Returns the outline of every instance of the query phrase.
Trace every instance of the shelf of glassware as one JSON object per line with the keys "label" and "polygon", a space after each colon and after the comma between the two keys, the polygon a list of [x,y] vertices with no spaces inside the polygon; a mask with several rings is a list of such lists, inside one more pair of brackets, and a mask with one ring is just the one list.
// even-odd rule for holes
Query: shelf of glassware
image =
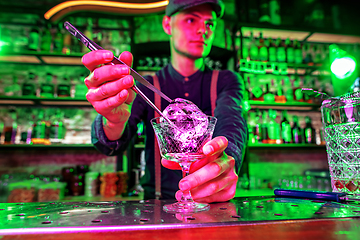
{"label": "shelf of glassware", "polygon": [[320,106],[321,105],[317,103],[299,102],[295,101],[287,102],[273,102],[265,101],[247,100],[246,103],[251,108],[268,109],[281,110],[285,110],[306,111],[319,111]]}

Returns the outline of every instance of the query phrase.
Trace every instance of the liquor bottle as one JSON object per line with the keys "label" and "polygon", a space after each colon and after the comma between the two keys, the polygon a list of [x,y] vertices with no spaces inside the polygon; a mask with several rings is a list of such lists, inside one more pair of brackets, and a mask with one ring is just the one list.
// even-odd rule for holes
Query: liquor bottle
{"label": "liquor bottle", "polygon": [[253,32],[251,32],[250,39],[249,54],[251,62],[252,61],[257,61],[259,56],[258,42],[255,38],[253,34]]}
{"label": "liquor bottle", "polygon": [[281,143],[280,134],[280,124],[276,122],[276,119],[277,111],[272,109],[269,109],[268,113],[269,113],[268,132],[269,139],[268,143],[271,144],[277,144]]}
{"label": "liquor bottle", "polygon": [[71,34],[64,34],[63,37],[63,47],[61,52],[63,53],[61,54],[65,54],[69,55],[71,52],[71,51],[73,36],[72,38]]}
{"label": "liquor bottle", "polygon": [[53,26],[52,25],[53,32],[54,30],[53,37],[53,52],[56,53],[61,53],[63,48],[63,37],[61,29],[62,29],[62,25],[61,27],[59,23],[59,27]]}
{"label": "liquor bottle", "polygon": [[81,75],[78,79],[77,83],[76,81],[75,90],[75,95],[74,93],[75,98],[85,99],[86,97],[85,98],[88,89],[87,88],[85,84],[84,85],[84,80],[86,76],[85,75]]}
{"label": "liquor bottle", "polygon": [[268,83],[264,86],[266,86],[265,89],[265,91],[263,95],[263,98],[265,102],[275,102],[275,97],[274,93],[270,91],[270,83]]}
{"label": "liquor bottle", "polygon": [[70,97],[71,95],[71,86],[69,78],[66,76],[64,76],[59,82],[59,84],[57,86],[57,96],[60,97]]}
{"label": "liquor bottle", "polygon": [[312,125],[311,118],[308,116],[305,117],[305,122],[306,124],[304,130],[304,135],[305,139],[304,140],[305,143],[314,144],[316,143],[316,132]]}
{"label": "liquor bottle", "polygon": [[279,38],[277,40],[277,61],[280,62],[286,62],[286,47],[283,41]]}
{"label": "liquor bottle", "polygon": [[248,131],[249,131],[248,135],[249,135],[248,139],[249,143],[255,144],[257,143],[256,139],[257,140],[254,133],[255,127],[255,114],[257,113],[253,112],[249,112],[249,118],[247,122],[248,126]]}
{"label": "liquor bottle", "polygon": [[259,60],[264,62],[268,61],[268,46],[266,44],[267,40],[266,42],[263,37],[263,33],[261,32],[260,31],[259,42],[258,48],[259,54]]}
{"label": "liquor bottle", "polygon": [[269,62],[276,62],[277,60],[277,56],[276,49],[277,51],[276,41],[274,39],[270,38],[269,37],[269,41],[268,54]]}
{"label": "liquor bottle", "polygon": [[254,134],[254,136],[256,140],[255,140],[257,143],[262,142],[262,128],[261,130],[262,124],[262,120],[261,113],[259,109],[256,110],[255,121]]}
{"label": "liquor bottle", "polygon": [[293,84],[293,97],[294,101],[302,102],[304,101],[303,98],[303,94],[301,90],[302,89],[301,84],[301,79],[298,77],[296,77]]}
{"label": "liquor bottle", "polygon": [[29,72],[28,76],[25,80],[22,86],[22,96],[36,96],[36,87],[35,83],[36,81],[36,77],[34,73],[30,72]]}
{"label": "liquor bottle", "polygon": [[269,122],[268,116],[268,112],[264,111],[263,110],[262,116],[261,133],[261,138],[262,143],[269,143],[268,124],[268,120]]}
{"label": "liquor bottle", "polygon": [[55,91],[54,93],[55,88],[53,82],[53,75],[51,73],[47,73],[45,79],[46,77],[45,82],[42,83],[40,87],[40,96],[42,97],[49,98],[53,98]]}
{"label": "liquor bottle", "polygon": [[285,110],[282,111],[281,129],[281,137],[284,144],[287,144],[292,142],[292,132],[290,123],[287,118],[287,111]]}
{"label": "liquor bottle", "polygon": [[11,83],[8,85],[4,87],[4,94],[7,96],[21,96],[21,87],[18,82],[18,77],[14,75]]}
{"label": "liquor bottle", "polygon": [[56,143],[61,143],[65,135],[65,127],[63,121],[64,117],[64,113],[59,109],[58,110],[57,108],[56,113],[51,122],[50,133],[50,141]]}
{"label": "liquor bottle", "polygon": [[24,144],[31,144],[32,131],[34,124],[34,115],[29,112],[25,118],[21,127],[21,133],[20,142]]}
{"label": "liquor bottle", "polygon": [[283,78],[284,82],[284,94],[287,102],[293,102],[294,99],[293,94],[293,88],[292,83],[289,77],[287,76],[286,76]]}
{"label": "liquor bottle", "polygon": [[[305,75],[307,76],[304,76],[303,81],[303,86],[306,88],[310,88],[314,89],[312,85],[312,81],[309,75]],[[303,94],[303,101],[308,103],[312,103],[312,98],[307,94]]]}
{"label": "liquor bottle", "polygon": [[32,134],[32,142],[36,144],[37,143],[43,143],[46,133],[46,123],[44,117],[44,110],[42,109],[41,108],[38,112],[36,121],[34,121],[33,129]]}
{"label": "liquor bottle", "polygon": [[290,39],[288,37],[285,42],[286,48],[286,58],[288,63],[294,63],[295,61],[294,50],[294,46]]}
{"label": "liquor bottle", "polygon": [[285,94],[283,88],[284,84],[284,80],[282,79],[281,78],[280,82],[277,83],[274,90],[275,100],[275,102],[282,103],[286,103],[287,100],[286,99]]}
{"label": "liquor bottle", "polygon": [[46,27],[42,30],[41,41],[40,47],[41,51],[48,52],[52,51],[51,50],[52,40],[52,38],[50,30],[50,26],[49,26],[47,27]]}
{"label": "liquor bottle", "polygon": [[291,130],[292,132],[292,142],[298,144],[302,143],[303,142],[302,135],[302,129],[300,127],[299,123],[298,116],[293,116],[293,126]]}
{"label": "liquor bottle", "polygon": [[39,49],[40,42],[40,38],[39,29],[37,27],[33,27],[30,31],[29,33],[28,40],[28,50],[33,51],[38,51]]}
{"label": "liquor bottle", "polygon": [[18,128],[17,121],[17,113],[15,109],[9,109],[7,114],[4,119],[4,126],[3,130],[4,136],[4,144],[15,144],[15,140]]}
{"label": "liquor bottle", "polygon": [[298,40],[294,40],[294,62],[297,64],[299,64],[303,63],[303,57],[302,48],[300,42]]}

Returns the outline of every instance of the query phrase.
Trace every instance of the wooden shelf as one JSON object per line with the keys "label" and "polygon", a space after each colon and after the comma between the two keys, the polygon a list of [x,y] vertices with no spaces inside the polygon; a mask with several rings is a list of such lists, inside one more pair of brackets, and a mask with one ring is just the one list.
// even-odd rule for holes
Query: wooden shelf
{"label": "wooden shelf", "polygon": [[86,100],[85,96],[84,98],[58,97],[59,98],[44,98],[28,96],[0,96],[0,105],[15,105],[30,106],[34,105],[47,106],[60,106],[67,107],[84,106],[89,107],[92,105]]}
{"label": "wooden shelf", "polygon": [[81,62],[81,58],[85,53],[74,53],[67,55],[68,54],[33,51],[22,51],[20,52],[2,52],[0,59],[0,63],[5,63],[26,64],[41,65],[45,64],[46,65],[69,66],[84,66]]}
{"label": "wooden shelf", "polygon": [[321,107],[320,106],[319,104],[314,104],[303,102],[288,102],[284,103],[272,102],[256,101],[252,100],[248,100],[248,104],[254,109],[256,108],[261,109],[265,109],[284,110],[291,110],[306,111],[317,110]]}

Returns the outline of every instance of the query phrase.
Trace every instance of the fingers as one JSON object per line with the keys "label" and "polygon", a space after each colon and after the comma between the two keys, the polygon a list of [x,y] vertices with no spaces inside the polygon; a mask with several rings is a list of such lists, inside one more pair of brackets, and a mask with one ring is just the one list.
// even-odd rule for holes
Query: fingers
{"label": "fingers", "polygon": [[228,157],[225,153],[222,158],[219,158],[214,161],[210,162],[203,167],[196,171],[190,174],[184,178],[179,182],[179,188],[183,191],[191,189],[202,185],[216,178],[222,174],[226,171],[234,171],[235,160],[231,157]]}
{"label": "fingers", "polygon": [[[89,102],[102,100],[107,98],[112,97],[120,93],[122,93],[124,98],[124,96],[129,94],[128,89],[129,89],[134,85],[134,81],[132,77],[133,76],[126,76],[121,79],[115,81],[107,82],[103,84],[96,88],[92,88],[90,87],[88,92],[87,94],[87,98]],[[88,85],[88,79],[84,82]],[[133,97],[135,97],[135,93],[134,92]],[[124,93],[123,90],[127,90]]]}
{"label": "fingers", "polygon": [[121,53],[119,57],[120,60],[124,62],[127,66],[132,67],[133,59],[133,57],[131,53],[127,51],[125,51]]}
{"label": "fingers", "polygon": [[130,68],[124,65],[104,65],[104,66],[94,69],[90,75],[85,79],[85,83],[88,88],[94,88],[98,87],[104,83],[110,81],[116,80],[130,74]]}
{"label": "fingers", "polygon": [[194,162],[191,166],[190,173],[192,173],[196,171],[215,159],[220,156],[227,147],[229,141],[225,138],[227,137],[220,136],[216,137],[208,142],[203,146],[203,153],[209,157]]}
{"label": "fingers", "polygon": [[113,59],[114,56],[112,52],[107,50],[99,50],[97,51],[92,51],[84,55],[81,60],[84,66],[92,72],[92,71],[100,65],[110,63]]}
{"label": "fingers", "polygon": [[203,148],[203,153],[208,156],[211,155],[221,152],[223,152],[226,148],[228,144],[228,141],[226,137],[222,136],[218,136],[206,143]]}
{"label": "fingers", "polygon": [[[229,174],[227,177],[223,178],[223,181],[215,182],[217,181],[207,183],[207,184],[197,188],[191,190],[191,194],[195,202],[200,202],[206,203],[217,202],[222,202],[227,201],[231,199],[235,196],[237,180],[238,178],[236,174]],[[175,196],[178,201],[180,201],[182,196],[182,191],[180,190],[176,192]]]}

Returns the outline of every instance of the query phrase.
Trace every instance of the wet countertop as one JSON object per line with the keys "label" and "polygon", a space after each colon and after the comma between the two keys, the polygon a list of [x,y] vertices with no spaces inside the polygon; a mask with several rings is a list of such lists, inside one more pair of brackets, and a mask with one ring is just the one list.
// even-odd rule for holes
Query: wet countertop
{"label": "wet countertop", "polygon": [[[345,229],[351,228],[350,233],[359,234],[360,230],[350,227],[360,225],[360,203],[356,202],[343,203],[291,198],[278,198],[274,196],[259,196],[257,197],[239,197],[224,203],[212,203],[209,211],[190,214],[177,214],[167,213],[162,210],[162,206],[175,201],[162,201],[156,200],[97,202],[57,202],[35,203],[0,203],[0,236],[4,239],[19,237],[18,239],[42,239],[38,236],[49,237],[43,239],[55,239],[48,236],[68,235],[74,237],[82,233],[94,236],[99,233],[103,238],[105,233],[115,234],[118,238],[120,233],[131,234],[132,237],[141,232],[143,234],[148,231],[180,233],[184,230],[197,229],[197,233],[211,229],[215,234],[229,228],[228,235],[231,231],[235,234],[239,234],[239,229],[244,226],[247,231],[255,226],[260,227],[276,225],[285,227],[294,224],[294,232],[296,232],[296,226],[308,225],[312,227],[319,224],[318,232],[323,227],[337,222]],[[342,237],[334,232],[334,236]],[[337,231],[342,231],[338,225]],[[222,227],[221,230],[213,227]],[[191,239],[190,234],[186,239]],[[306,232],[305,228],[300,230]],[[149,234],[150,237],[156,233]],[[217,233],[214,229],[218,229]],[[275,231],[283,231],[279,229]]]}

